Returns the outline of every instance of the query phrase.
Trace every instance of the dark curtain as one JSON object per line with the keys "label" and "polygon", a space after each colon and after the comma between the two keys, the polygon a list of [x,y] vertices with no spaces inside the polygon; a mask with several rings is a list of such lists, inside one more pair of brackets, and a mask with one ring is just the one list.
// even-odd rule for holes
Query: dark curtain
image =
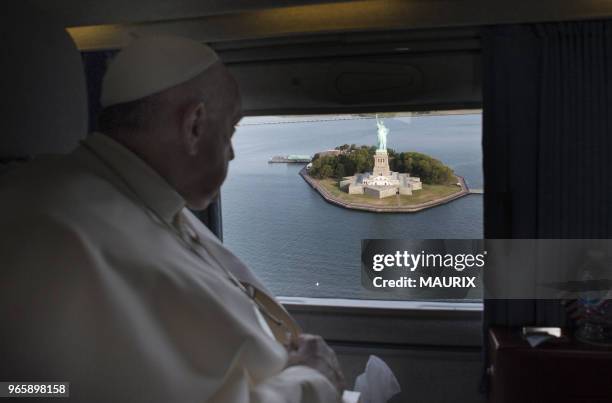
{"label": "dark curtain", "polygon": [[[483,30],[484,89],[483,94],[483,164],[485,184],[484,205],[485,238],[609,238],[612,228],[612,101],[612,21],[576,22],[488,27]],[[564,314],[558,301],[490,301],[485,301],[484,327],[486,331],[490,325],[557,325],[564,323]]]}

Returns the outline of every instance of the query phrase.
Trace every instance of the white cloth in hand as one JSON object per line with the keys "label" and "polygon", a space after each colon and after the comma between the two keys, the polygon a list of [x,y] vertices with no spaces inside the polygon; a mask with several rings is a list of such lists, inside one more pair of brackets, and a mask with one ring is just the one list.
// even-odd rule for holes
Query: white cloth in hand
{"label": "white cloth in hand", "polygon": [[394,374],[385,362],[376,356],[370,355],[369,359],[366,365],[365,372],[357,377],[355,383],[354,390],[361,393],[360,403],[384,403],[401,391],[399,384]]}

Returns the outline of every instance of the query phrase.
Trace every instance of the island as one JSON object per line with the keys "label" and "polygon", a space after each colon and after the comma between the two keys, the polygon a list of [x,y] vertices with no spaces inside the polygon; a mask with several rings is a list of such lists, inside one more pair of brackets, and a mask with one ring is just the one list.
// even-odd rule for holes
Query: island
{"label": "island", "polygon": [[345,208],[375,212],[411,213],[447,203],[470,193],[463,178],[455,174],[452,169],[433,157],[417,152],[397,152],[387,148],[388,129],[376,115],[378,131],[377,146],[346,144],[339,146],[332,150],[322,151],[314,155],[312,162],[300,171],[300,175],[327,201]]}

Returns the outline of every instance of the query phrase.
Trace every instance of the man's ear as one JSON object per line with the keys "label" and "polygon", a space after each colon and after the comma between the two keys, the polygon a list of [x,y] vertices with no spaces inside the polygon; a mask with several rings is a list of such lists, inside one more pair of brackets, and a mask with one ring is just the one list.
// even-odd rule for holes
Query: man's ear
{"label": "man's ear", "polygon": [[183,140],[189,155],[196,155],[199,150],[199,144],[202,139],[204,133],[207,116],[207,111],[204,102],[193,102],[187,107],[183,116],[182,129]]}

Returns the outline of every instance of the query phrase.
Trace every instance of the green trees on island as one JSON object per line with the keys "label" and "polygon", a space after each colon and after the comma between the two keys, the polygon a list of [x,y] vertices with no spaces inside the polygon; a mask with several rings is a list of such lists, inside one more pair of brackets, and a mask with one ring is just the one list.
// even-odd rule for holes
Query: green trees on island
{"label": "green trees on island", "polygon": [[[351,176],[357,173],[366,172],[371,172],[373,168],[373,157],[376,151],[376,147],[350,145],[346,144],[335,148],[341,152],[337,155],[315,155],[309,173],[313,177],[318,179],[329,178],[340,179],[345,176]],[[413,176],[419,177],[424,184],[450,184],[456,182],[454,172],[440,161],[425,154],[414,152],[404,152],[396,153],[393,149],[388,149],[390,170],[402,173],[408,173]]]}
{"label": "green trees on island", "polygon": [[354,145],[346,145],[335,148],[343,152],[338,155],[315,155],[309,173],[312,177],[320,179],[327,178],[340,178],[353,175],[357,172],[371,171],[373,167],[373,161],[372,157],[375,151],[375,147],[370,147],[364,146],[358,147]]}
{"label": "green trees on island", "polygon": [[420,177],[421,181],[426,184],[451,184],[456,182],[455,175],[451,168],[445,165],[440,161],[425,154],[414,152],[403,152],[396,155],[394,159],[390,161],[391,170],[403,173],[409,173],[413,176]]}

